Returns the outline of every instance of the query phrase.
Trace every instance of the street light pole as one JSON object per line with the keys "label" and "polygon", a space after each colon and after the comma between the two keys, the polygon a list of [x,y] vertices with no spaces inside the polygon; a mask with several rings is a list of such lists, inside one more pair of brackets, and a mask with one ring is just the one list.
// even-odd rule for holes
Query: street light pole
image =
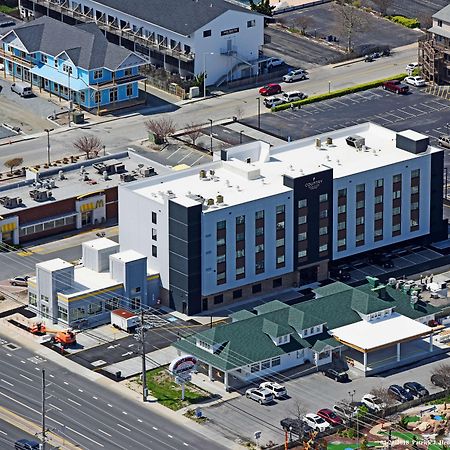
{"label": "street light pole", "polygon": [[212,133],[213,125],[213,120],[211,119],[209,119],[210,125],[210,152],[212,155],[213,151],[213,131]]}
{"label": "street light pole", "polygon": [[45,387],[46,389],[45,380],[45,369],[42,369],[42,401],[41,405],[42,407],[41,411],[42,417],[41,416],[42,428],[42,447],[41,445],[42,450],[46,450],[46,420],[45,422],[46,416],[46,409],[45,402],[46,398]]}
{"label": "street light pole", "polygon": [[47,134],[47,165],[50,166],[50,140],[49,135],[52,130],[53,132],[53,129],[46,129],[44,130]]}
{"label": "street light pole", "polygon": [[144,311],[142,308],[141,312],[140,321],[140,332],[142,359],[142,394],[143,402],[146,402],[147,400],[146,365],[145,346],[145,339],[144,316]]}
{"label": "street light pole", "polygon": [[203,66],[204,70],[203,75],[204,73],[203,86],[203,97],[206,98],[206,83],[207,79],[206,64],[206,54],[213,55],[215,54],[212,52],[206,52],[204,53],[203,54]]}
{"label": "street light pole", "polygon": [[331,90],[331,81],[329,81],[328,84],[328,91],[330,94]]}
{"label": "street light pole", "polygon": [[260,97],[255,98],[257,99],[258,105],[258,129],[262,128],[261,127],[261,122],[260,118],[261,114],[260,107]]}
{"label": "street light pole", "polygon": [[69,103],[68,122],[68,126],[71,127],[71,112],[72,108],[71,101],[71,97],[70,80],[71,68],[69,68],[67,73],[68,75],[68,99]]}

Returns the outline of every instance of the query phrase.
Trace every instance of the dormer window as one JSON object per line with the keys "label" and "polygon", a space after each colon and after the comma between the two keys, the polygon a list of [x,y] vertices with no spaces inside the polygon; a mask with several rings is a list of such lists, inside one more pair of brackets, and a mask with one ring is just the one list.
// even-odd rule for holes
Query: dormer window
{"label": "dormer window", "polygon": [[278,345],[282,345],[289,342],[290,340],[290,335],[286,335],[278,337],[277,344]]}

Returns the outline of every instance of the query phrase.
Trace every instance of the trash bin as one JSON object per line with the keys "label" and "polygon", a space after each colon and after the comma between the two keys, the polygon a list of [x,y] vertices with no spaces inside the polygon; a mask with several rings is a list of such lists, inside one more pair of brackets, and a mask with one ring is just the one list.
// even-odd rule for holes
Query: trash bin
{"label": "trash bin", "polygon": [[80,124],[84,122],[84,113],[80,111],[74,111],[72,114],[72,119],[75,124]]}

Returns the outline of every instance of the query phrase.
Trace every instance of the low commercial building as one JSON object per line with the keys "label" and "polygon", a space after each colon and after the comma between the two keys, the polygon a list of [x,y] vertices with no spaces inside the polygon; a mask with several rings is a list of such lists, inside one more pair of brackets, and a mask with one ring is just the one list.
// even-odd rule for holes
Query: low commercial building
{"label": "low commercial building", "polygon": [[94,21],[104,32],[108,40],[140,54],[151,64],[179,74],[188,78],[207,72],[207,85],[214,84],[223,79],[235,79],[256,74],[261,68],[259,64],[260,52],[264,43],[264,16],[256,13],[234,2],[222,0],[191,0],[181,2],[177,0],[70,0],[66,1],[54,0],[20,0],[19,4],[21,16],[26,19],[47,15],[70,24]]}
{"label": "low commercial building", "polygon": [[4,61],[4,71],[15,81],[20,81],[68,100],[85,109],[99,111],[105,108],[117,108],[126,101],[129,105],[139,97],[138,81],[143,78],[137,71],[146,62],[136,54],[124,48],[109,42],[98,27],[92,23],[72,26],[48,17],[42,17],[34,21],[18,26],[0,38],[0,56]]}
{"label": "low commercial building", "polygon": [[419,40],[419,61],[422,71],[422,76],[428,81],[441,85],[450,84],[450,5],[446,6],[432,16],[433,26],[428,30],[426,35],[423,39]]}
{"label": "low commercial building", "polygon": [[223,382],[225,389],[238,388],[260,378],[274,375],[292,368],[307,369],[311,362],[316,368],[343,359],[367,376],[427,357],[435,350],[432,339],[433,331],[427,323],[435,318],[438,309],[392,286],[381,285],[376,278],[368,277],[369,283],[356,288],[338,282],[314,290],[315,298],[289,306],[279,301],[274,301],[255,307],[253,311],[244,310],[231,315],[232,323],[221,325],[182,339],[173,344],[180,354],[193,354],[200,362],[198,369],[212,380]]}
{"label": "low commercial building", "polygon": [[146,257],[133,250],[119,252],[119,245],[106,237],[82,243],[82,264],[77,266],[58,258],[36,264],[36,276],[28,280],[29,307],[40,318],[48,320],[55,324],[77,328],[87,328],[109,322],[111,311],[121,307],[135,311],[154,303],[159,290],[159,278],[157,274],[148,274],[147,269]]}
{"label": "low commercial building", "polygon": [[[239,301],[267,291],[316,282],[328,278],[328,262],[410,241],[425,243],[446,238],[447,230],[442,208],[443,151],[429,145],[429,137],[410,130],[397,133],[372,123],[367,123],[274,147],[262,142],[254,142],[224,150],[214,156],[214,162],[200,167],[122,186],[119,191],[120,244],[122,249],[137,249],[147,256],[149,267],[161,275],[162,288],[161,301],[164,305],[190,315]],[[137,213],[142,219],[136,224]]]}
{"label": "low commercial building", "polygon": [[67,160],[59,166],[41,170],[33,168],[27,169],[25,180],[0,186],[0,244],[7,245],[23,244],[40,238],[74,230],[80,230],[106,223],[113,224],[117,223],[118,213],[118,185],[143,177],[149,177],[169,170],[158,164],[131,152],[123,152],[115,154],[81,161],[71,163]]}

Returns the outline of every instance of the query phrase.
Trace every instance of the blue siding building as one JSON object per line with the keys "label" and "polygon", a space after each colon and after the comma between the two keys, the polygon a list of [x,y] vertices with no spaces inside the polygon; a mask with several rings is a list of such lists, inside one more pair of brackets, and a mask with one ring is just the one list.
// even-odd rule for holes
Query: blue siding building
{"label": "blue siding building", "polygon": [[119,107],[121,102],[139,98],[138,81],[144,77],[139,74],[139,67],[146,64],[145,60],[129,50],[109,42],[95,23],[88,23],[72,26],[45,16],[28,23],[17,27],[0,38],[1,48],[0,56],[4,58],[6,73],[16,80],[25,82],[75,103],[85,109],[98,109],[108,107]]}

